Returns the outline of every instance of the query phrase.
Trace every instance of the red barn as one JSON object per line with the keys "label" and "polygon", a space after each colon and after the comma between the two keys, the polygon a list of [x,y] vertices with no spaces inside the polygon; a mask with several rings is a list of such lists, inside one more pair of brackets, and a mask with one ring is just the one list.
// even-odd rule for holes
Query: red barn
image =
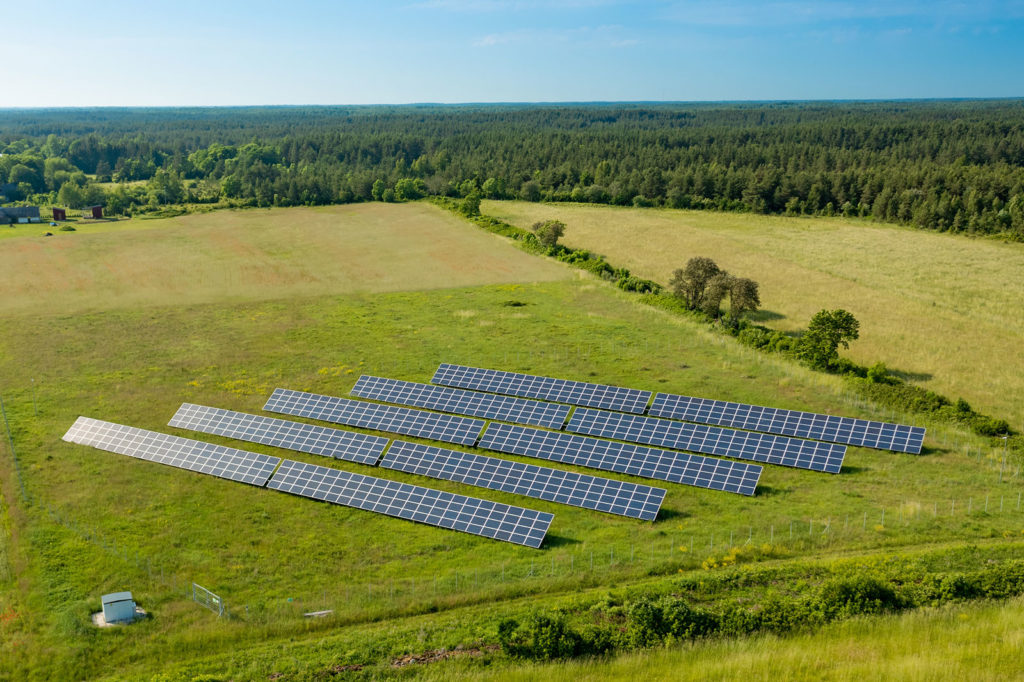
{"label": "red barn", "polygon": [[62,208],[56,208],[56,207],[52,209],[53,218],[51,218],[55,221],[67,221],[66,213],[66,209]]}

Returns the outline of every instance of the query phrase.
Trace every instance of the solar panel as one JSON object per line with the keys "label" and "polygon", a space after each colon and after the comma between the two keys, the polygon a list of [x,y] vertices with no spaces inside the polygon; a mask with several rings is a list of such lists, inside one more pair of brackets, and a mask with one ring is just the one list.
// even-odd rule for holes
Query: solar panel
{"label": "solar panel", "polygon": [[63,440],[137,458],[259,486],[264,486],[281,459],[278,458],[117,424],[80,416],[64,436]]}
{"label": "solar panel", "polygon": [[340,430],[209,407],[184,403],[170,421],[169,425],[217,435],[355,462],[375,466],[388,442],[387,438]]}
{"label": "solar panel", "polygon": [[365,375],[360,377],[351,393],[363,398],[485,418],[559,429],[563,426],[570,410],[570,406],[430,385]]}
{"label": "solar panel", "polygon": [[495,393],[547,400],[564,403],[636,413],[643,413],[651,397],[651,392],[600,384],[589,383],[487,369],[475,368],[444,363],[440,365],[431,383]]}
{"label": "solar panel", "polygon": [[396,440],[381,461],[381,467],[508,492],[579,507],[646,520],[655,520],[667,490],[554,469]]}
{"label": "solar panel", "polygon": [[364,428],[473,446],[486,422],[481,420],[346,399],[278,388],[274,392],[263,409],[267,411],[299,416]]}
{"label": "solar panel", "polygon": [[739,428],[754,431],[917,454],[921,452],[925,432],[925,428],[904,425],[744,404],[670,394],[658,393],[649,411],[651,415],[694,422]]}
{"label": "solar panel", "polygon": [[268,488],[342,505],[536,548],[540,546],[553,518],[551,514],[460,495],[284,459],[280,468],[268,484]]}
{"label": "solar panel", "polygon": [[762,466],[651,448],[629,443],[622,443],[581,436],[491,422],[480,441],[479,447],[505,453],[532,457],[714,490],[719,490],[748,495],[754,495]]}
{"label": "solar panel", "polygon": [[767,434],[748,432],[619,413],[579,408],[574,413],[567,427],[568,431],[602,437],[661,446],[677,449],[825,472],[836,473],[840,470],[846,449],[844,445],[817,442]]}

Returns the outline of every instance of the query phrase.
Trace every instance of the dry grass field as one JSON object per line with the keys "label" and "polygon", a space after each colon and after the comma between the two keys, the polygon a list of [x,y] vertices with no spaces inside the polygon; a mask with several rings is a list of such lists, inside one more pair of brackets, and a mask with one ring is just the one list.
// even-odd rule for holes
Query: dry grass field
{"label": "dry grass field", "polygon": [[[53,237],[34,236],[0,241],[0,314],[89,312],[163,305],[269,300],[329,294],[421,290],[477,285],[559,280],[573,276],[569,269],[524,253],[427,203],[388,206],[375,204],[329,207],[215,212],[168,219],[103,223],[74,232],[56,232]],[[22,226],[21,232],[41,233],[43,226]]]}
{"label": "dry grass field", "polygon": [[790,218],[691,211],[620,208],[590,205],[487,201],[482,210],[524,228],[539,220],[558,218],[567,224],[564,244],[603,253],[613,264],[626,266],[638,274],[667,284],[673,271],[694,256],[708,256],[729,271],[760,282],[764,324],[784,330],[802,329],[814,313],[823,308],[846,308],[861,321],[861,338],[850,346],[849,355],[861,363],[883,362],[924,386],[955,398],[962,396],[979,410],[1009,419],[1016,429],[1024,420],[1024,352],[1020,349],[1024,331],[1024,249],[1019,245],[977,240],[851,220]]}

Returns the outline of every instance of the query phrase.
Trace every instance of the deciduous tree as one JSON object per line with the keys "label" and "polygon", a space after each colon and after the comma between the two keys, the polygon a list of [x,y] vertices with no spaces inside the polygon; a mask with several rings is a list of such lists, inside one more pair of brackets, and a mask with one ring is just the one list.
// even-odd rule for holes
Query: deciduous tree
{"label": "deciduous tree", "polygon": [[827,369],[837,360],[839,347],[849,348],[849,341],[859,338],[859,323],[851,313],[842,309],[822,310],[815,314],[808,325],[808,330],[800,340],[797,349],[797,355],[813,367],[819,369]]}

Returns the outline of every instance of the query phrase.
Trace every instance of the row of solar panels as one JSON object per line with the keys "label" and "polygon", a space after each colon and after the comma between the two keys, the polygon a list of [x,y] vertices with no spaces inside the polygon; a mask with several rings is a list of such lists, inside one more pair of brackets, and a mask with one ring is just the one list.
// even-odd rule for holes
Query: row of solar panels
{"label": "row of solar panels", "polygon": [[552,514],[431,489],[225,447],[88,418],[80,417],[64,436],[64,440],[142,459],[342,505],[536,548],[540,546],[553,518]]}
{"label": "row of solar panels", "polygon": [[[445,363],[440,365],[432,379],[433,384],[498,394],[544,400],[573,405],[637,414],[647,413],[652,416],[716,426],[724,426],[764,433],[919,454],[926,430],[920,427],[834,416],[662,393],[509,372],[455,365]],[[562,421],[556,425],[536,423],[536,425],[560,428]],[[506,421],[522,422],[517,419],[502,419]]]}
{"label": "row of solar panels", "polygon": [[[845,446],[773,435],[734,430],[579,407],[565,428],[570,432],[705,454],[833,473],[840,470],[846,450]],[[479,419],[443,415],[281,389],[277,389],[265,406],[265,410],[366,427],[469,445],[475,444],[485,423]],[[506,397],[497,407],[488,394],[362,375],[351,392],[358,397],[456,412],[498,420],[561,428],[570,407]],[[586,439],[575,441],[590,451],[602,448],[626,449],[623,444]],[[490,423],[479,445],[490,449],[491,433],[502,430],[498,423]],[[536,441],[549,446],[548,432],[519,430]],[[544,456],[544,447],[515,454]],[[680,454],[664,453],[663,458],[680,458]],[[548,418],[558,414],[558,422]],[[551,408],[565,408],[560,413]]]}

